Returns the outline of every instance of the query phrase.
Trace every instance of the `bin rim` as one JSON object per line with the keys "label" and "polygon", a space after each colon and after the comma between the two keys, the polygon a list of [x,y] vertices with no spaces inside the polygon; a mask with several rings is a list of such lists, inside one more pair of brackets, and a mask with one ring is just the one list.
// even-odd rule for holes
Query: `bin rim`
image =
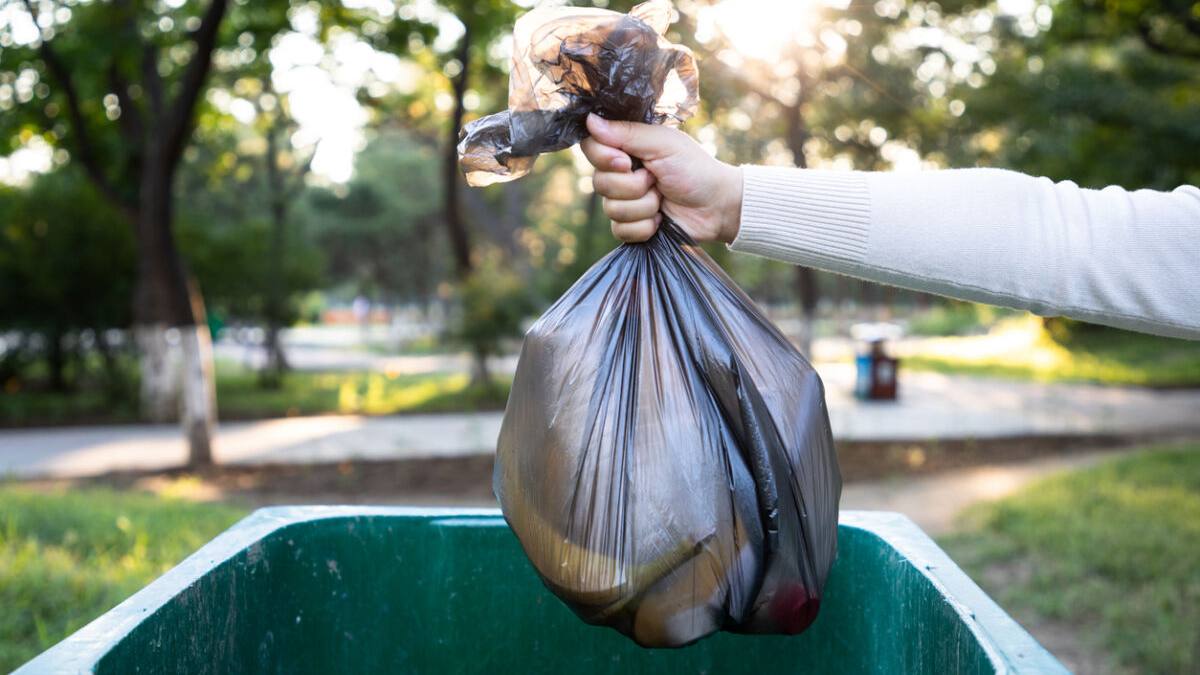
{"label": "bin rim", "polygon": [[[212,570],[244,551],[254,557],[256,546],[270,534],[297,524],[333,519],[385,516],[445,520],[445,525],[506,525],[499,508],[484,508],[336,505],[332,506],[283,506],[259,508],[232,526],[136,593],[14,671],[14,675],[31,675],[45,673],[90,673],[107,653],[143,621]],[[865,531],[889,546],[933,585],[986,652],[997,673],[1032,673],[1069,674],[1068,670],[963,572],[934,541],[909,518],[896,512],[848,510],[840,513],[839,526]]]}

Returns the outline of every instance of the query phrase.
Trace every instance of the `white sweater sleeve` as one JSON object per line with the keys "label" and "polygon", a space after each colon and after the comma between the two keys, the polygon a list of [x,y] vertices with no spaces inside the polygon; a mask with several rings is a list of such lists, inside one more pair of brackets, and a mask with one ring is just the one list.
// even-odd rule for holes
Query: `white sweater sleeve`
{"label": "white sweater sleeve", "polygon": [[1046,316],[1060,315],[1160,335],[1200,339],[1200,188],[1184,186],[1170,192],[1114,188],[1092,190],[1000,169],[970,169],[903,173],[845,172],[746,166],[741,225],[732,249],[921,291],[1029,310]]}

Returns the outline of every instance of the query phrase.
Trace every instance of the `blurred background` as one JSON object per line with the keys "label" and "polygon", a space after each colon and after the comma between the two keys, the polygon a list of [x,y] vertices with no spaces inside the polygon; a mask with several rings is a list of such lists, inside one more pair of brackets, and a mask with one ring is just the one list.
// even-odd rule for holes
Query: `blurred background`
{"label": "blurred background", "polygon": [[[518,16],[538,2],[499,0],[234,0],[5,0],[0,3],[0,474],[0,671],[16,666],[135,590],[254,506],[277,503],[366,502],[490,504],[491,454],[525,326],[615,245],[578,149],[543,157],[528,179],[484,189],[464,189],[453,149],[463,123],[506,107],[510,31]],[[1200,456],[1200,345],[929,296],[713,249],[711,253],[815,364],[824,377],[847,484],[844,507],[899,509],[915,519],[1062,659],[1081,672],[1188,672],[1200,667]],[[684,128],[723,161],[834,169],[909,171],[976,166],[1009,168],[1093,187],[1157,188],[1200,184],[1200,5],[1189,0],[945,0],[679,0],[669,39],[691,46],[701,63],[701,112]],[[865,400],[856,361],[876,341],[899,365],[895,401]],[[574,2],[626,12],[633,2]]]}

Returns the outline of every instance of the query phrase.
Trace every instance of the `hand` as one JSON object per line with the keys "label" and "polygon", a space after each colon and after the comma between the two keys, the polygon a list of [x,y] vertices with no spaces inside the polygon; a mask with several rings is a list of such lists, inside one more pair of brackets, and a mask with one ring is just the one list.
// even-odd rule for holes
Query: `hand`
{"label": "hand", "polygon": [[[587,125],[590,135],[580,146],[594,168],[593,187],[603,198],[603,210],[612,220],[612,232],[620,239],[631,242],[645,241],[655,233],[661,221],[661,210],[698,242],[718,241],[731,243],[739,229],[742,191],[742,170],[714,159],[681,130],[662,126],[605,120],[593,114],[588,116]],[[632,172],[632,156],[643,162],[644,167]]]}

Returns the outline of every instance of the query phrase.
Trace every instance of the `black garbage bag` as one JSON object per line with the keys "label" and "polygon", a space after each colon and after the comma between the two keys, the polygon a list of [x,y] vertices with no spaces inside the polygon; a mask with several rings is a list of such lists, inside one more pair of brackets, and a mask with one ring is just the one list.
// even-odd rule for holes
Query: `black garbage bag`
{"label": "black garbage bag", "polygon": [[[820,379],[812,367],[709,257],[666,216],[658,233],[646,243],[624,244],[593,266],[527,331],[498,443],[494,487],[506,518],[545,584],[585,621],[614,627],[644,646],[680,647],[719,630],[754,633],[798,633],[815,620],[828,570],[835,556],[840,478]],[[612,118],[664,121],[646,114],[662,88],[625,85],[612,95],[605,74],[620,73],[621,84],[640,79],[633,71],[658,60],[643,51],[663,48],[643,39],[636,50],[603,42],[589,51],[575,34],[560,37],[581,53],[602,55],[586,81],[590,101],[613,101],[624,91],[642,92],[628,109],[605,109]],[[484,138],[506,137],[494,165],[481,169],[476,160],[487,152],[463,154],[466,170],[498,171],[504,179],[527,169],[533,155],[512,154],[516,140],[547,150],[585,133],[578,122],[579,98],[566,97],[570,113],[543,110],[549,131],[543,146],[521,135],[531,126],[480,121],[466,137],[468,147]],[[617,29],[644,34],[630,16],[588,11],[587,39],[613,40]],[[538,16],[563,19],[581,10],[566,8]],[[660,10],[666,2],[651,2],[632,11]]]}

